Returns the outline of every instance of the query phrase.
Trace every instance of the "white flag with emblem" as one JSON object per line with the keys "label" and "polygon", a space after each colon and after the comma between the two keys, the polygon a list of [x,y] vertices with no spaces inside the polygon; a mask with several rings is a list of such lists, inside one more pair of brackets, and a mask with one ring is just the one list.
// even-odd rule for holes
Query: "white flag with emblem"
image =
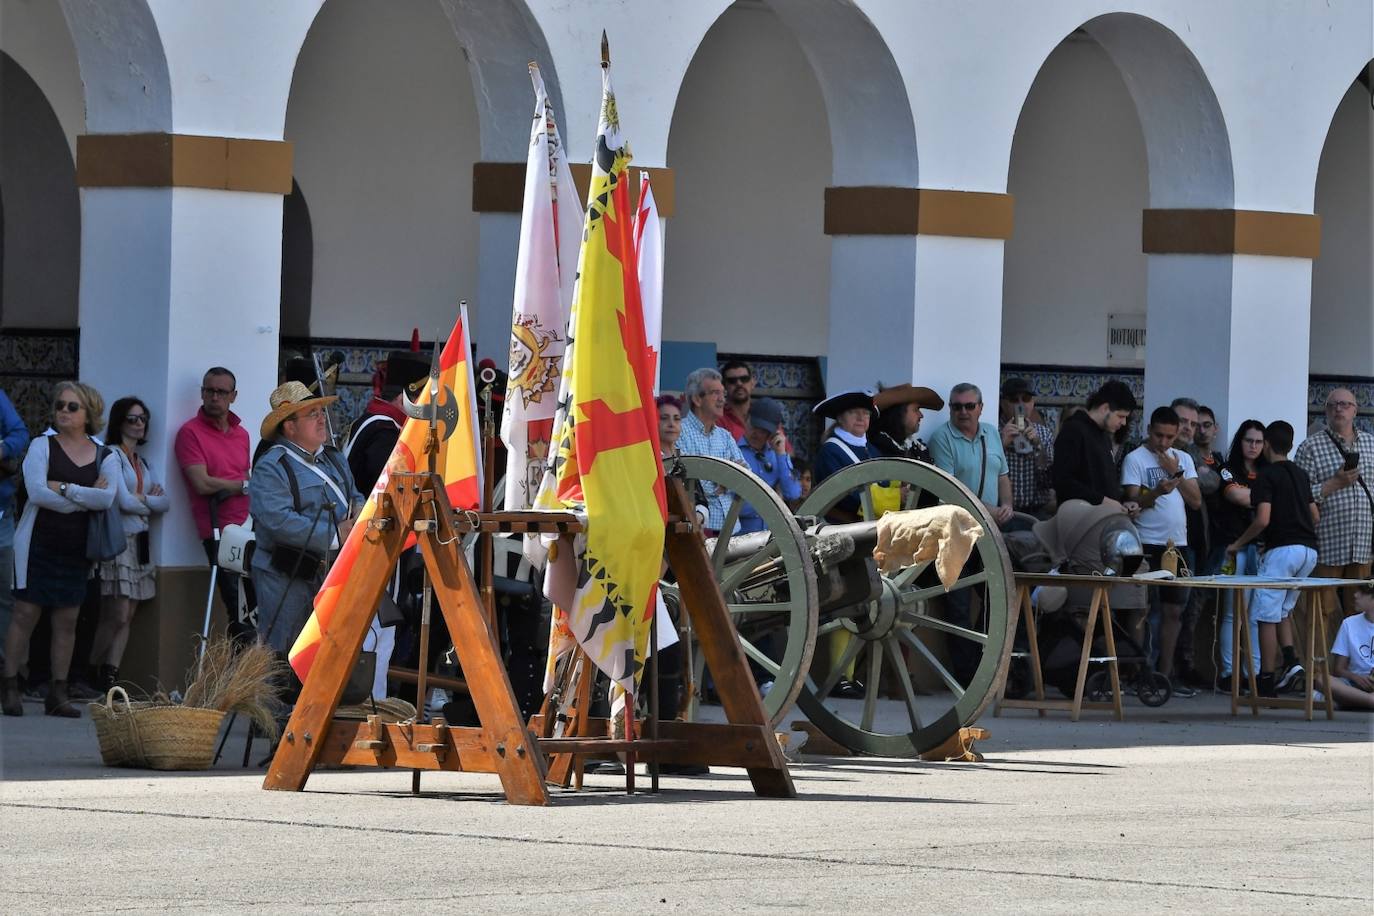
{"label": "white flag with emblem", "polygon": [[508,380],[500,436],[507,449],[505,508],[511,511],[530,507],[546,470],[564,354],[585,206],[578,197],[547,93],[537,66],[529,64],[536,97],[525,181],[521,228],[516,268]]}

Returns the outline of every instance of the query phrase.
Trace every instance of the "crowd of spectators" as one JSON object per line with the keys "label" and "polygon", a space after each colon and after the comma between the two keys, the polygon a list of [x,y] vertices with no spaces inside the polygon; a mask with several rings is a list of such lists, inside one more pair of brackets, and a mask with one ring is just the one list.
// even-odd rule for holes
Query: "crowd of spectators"
{"label": "crowd of spectators", "polygon": [[[1133,521],[1153,567],[1175,561],[1191,572],[1334,577],[1353,583],[1325,604],[1329,633],[1338,634],[1332,694],[1347,705],[1369,690],[1371,591],[1355,584],[1369,579],[1374,541],[1374,499],[1366,478],[1374,464],[1374,435],[1356,428],[1356,396],[1339,387],[1326,400],[1325,417],[1288,458],[1295,436],[1287,423],[1239,422],[1225,454],[1213,445],[1225,439],[1212,410],[1186,397],[1152,409],[1143,442],[1127,442],[1130,417],[1140,407],[1126,384],[1110,380],[1055,425],[1040,411],[1033,388],[1022,379],[1008,379],[999,392],[996,424],[984,421],[984,393],[972,383],[954,385],[947,399],[913,384],[833,394],[813,410],[829,424],[809,465],[795,458],[783,404],[755,394],[753,367],[734,361],[690,373],[681,400],[668,394],[657,401],[663,454],[707,455],[746,466],[794,510],[816,484],[854,463],[884,456],[928,461],[955,477],[986,507],[988,518],[1006,532],[1025,530],[1072,499],[1113,509]],[[401,386],[425,374],[421,362],[394,354],[398,366],[388,387],[379,389],[354,437],[367,440],[351,458],[331,445],[324,398],[300,380],[289,379],[269,397],[257,456],[236,411],[237,381],[230,369],[212,366],[200,381],[201,408],[177,428],[174,451],[185,492],[175,498],[166,487],[167,469],[157,468],[141,453],[154,419],[142,399],[123,396],[106,412],[100,392],[76,380],[55,385],[50,427],[33,438],[0,391],[0,647],[4,662],[0,696],[5,715],[23,715],[23,698],[41,700],[50,716],[78,717],[74,701],[95,698],[116,681],[136,608],[156,593],[149,534],[176,499],[186,500],[208,562],[217,566],[217,540],[226,526],[253,524],[258,545],[249,565],[216,573],[228,634],[239,642],[258,638],[284,653],[296,638],[333,550],[341,544],[379,467],[367,456],[385,454],[402,424]],[[1160,589],[1147,618],[1154,663],[1185,697],[1213,680],[1199,678],[1194,633],[1209,607],[1204,596]],[[1300,685],[1303,672],[1293,648],[1292,595],[1260,590],[1252,605],[1254,659],[1265,692]],[[877,485],[864,506],[856,493],[836,504],[829,519],[845,522],[899,506],[900,494]],[[830,662],[845,669],[834,688],[840,697],[863,694],[852,673],[856,655],[843,631],[829,645]],[[1230,639],[1231,603],[1221,598],[1218,673],[1224,688],[1240,666]],[[709,483],[704,496],[707,536],[719,536],[728,519],[733,494]],[[978,662],[977,648],[951,643],[951,669],[964,681]],[[969,625],[968,591],[951,595],[944,612],[954,624]],[[763,530],[760,513],[747,506],[733,516],[731,533]],[[123,540],[102,556],[96,532],[111,514]],[[947,406],[951,418],[920,438],[923,412]],[[79,637],[84,607],[91,609],[87,638]]]}

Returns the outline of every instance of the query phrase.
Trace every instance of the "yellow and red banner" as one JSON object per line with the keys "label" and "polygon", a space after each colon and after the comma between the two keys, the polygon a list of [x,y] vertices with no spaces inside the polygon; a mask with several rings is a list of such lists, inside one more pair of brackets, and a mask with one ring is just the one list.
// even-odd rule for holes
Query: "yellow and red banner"
{"label": "yellow and red banner", "polygon": [[[457,509],[479,510],[483,489],[475,390],[469,355],[466,306],[462,306],[456,325],[440,355],[438,384],[441,402],[447,390],[451,390],[458,406],[458,425],[450,437],[441,441],[435,468],[443,480],[449,501]],[[429,421],[409,418],[403,427],[388,462],[314,599],[314,610],[289,653],[289,660],[301,681],[305,681],[336,608],[343,587],[351,573],[367,529],[367,522],[377,511],[377,494],[385,489],[391,472],[413,472],[428,467],[423,449],[429,428]],[[430,402],[429,383],[416,403],[423,405]]]}
{"label": "yellow and red banner", "polygon": [[584,512],[586,528],[568,547],[550,552],[544,590],[555,606],[546,683],[551,681],[557,658],[577,643],[610,679],[632,695],[644,664],[663,551],[666,504],[653,395],[654,365],[646,340],[627,169],[632,156],[622,134],[607,64],[603,64],[603,96],[557,413],[554,424],[552,457],[534,507]]}

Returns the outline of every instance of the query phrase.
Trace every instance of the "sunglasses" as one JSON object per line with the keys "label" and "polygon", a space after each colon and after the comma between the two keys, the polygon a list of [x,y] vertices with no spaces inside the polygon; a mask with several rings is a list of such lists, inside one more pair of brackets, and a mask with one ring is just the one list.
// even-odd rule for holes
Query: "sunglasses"
{"label": "sunglasses", "polygon": [[67,411],[65,412],[76,413],[83,409],[82,404],[77,401],[67,401],[58,399],[54,403],[54,410],[58,412]]}
{"label": "sunglasses", "polygon": [[148,419],[146,415],[140,414],[130,414],[125,417],[124,422],[137,425],[146,425]]}
{"label": "sunglasses", "polygon": [[973,411],[979,406],[980,406],[978,402],[951,402],[949,404],[951,411]]}
{"label": "sunglasses", "polygon": [[723,381],[728,385],[744,384],[748,382],[751,377],[748,375],[741,375],[737,376],[723,376]]}
{"label": "sunglasses", "polygon": [[208,397],[215,397],[226,398],[235,392],[231,389],[224,389],[206,386],[202,386],[201,391],[202,395]]}

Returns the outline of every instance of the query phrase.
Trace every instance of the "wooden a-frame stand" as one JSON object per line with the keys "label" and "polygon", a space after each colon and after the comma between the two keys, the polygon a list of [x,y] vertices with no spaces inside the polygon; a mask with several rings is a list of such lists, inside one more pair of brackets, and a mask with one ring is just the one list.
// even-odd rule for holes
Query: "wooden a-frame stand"
{"label": "wooden a-frame stand", "polygon": [[[461,547],[460,532],[440,478],[431,473],[399,473],[390,478],[340,599],[266,776],[264,789],[302,791],[314,767],[323,764],[496,773],[510,804],[549,805],[549,770],[565,785],[572,760],[587,754],[632,751],[638,760],[744,767],[760,797],[794,797],[796,792],[713,575],[699,527],[671,520],[665,535],[668,560],[678,579],[684,612],[690,615],[729,724],[661,722],[657,737],[626,741],[590,735],[596,729],[605,735],[605,722],[579,714],[578,737],[541,738],[523,721],[492,630]],[[383,591],[410,531],[414,530],[481,724],[475,727],[450,727],[440,718],[425,724],[335,720],[333,716]],[[478,515],[481,530],[569,530],[576,518],[566,514],[521,512]],[[670,515],[680,520],[696,517],[681,483],[669,477],[666,482]]]}

